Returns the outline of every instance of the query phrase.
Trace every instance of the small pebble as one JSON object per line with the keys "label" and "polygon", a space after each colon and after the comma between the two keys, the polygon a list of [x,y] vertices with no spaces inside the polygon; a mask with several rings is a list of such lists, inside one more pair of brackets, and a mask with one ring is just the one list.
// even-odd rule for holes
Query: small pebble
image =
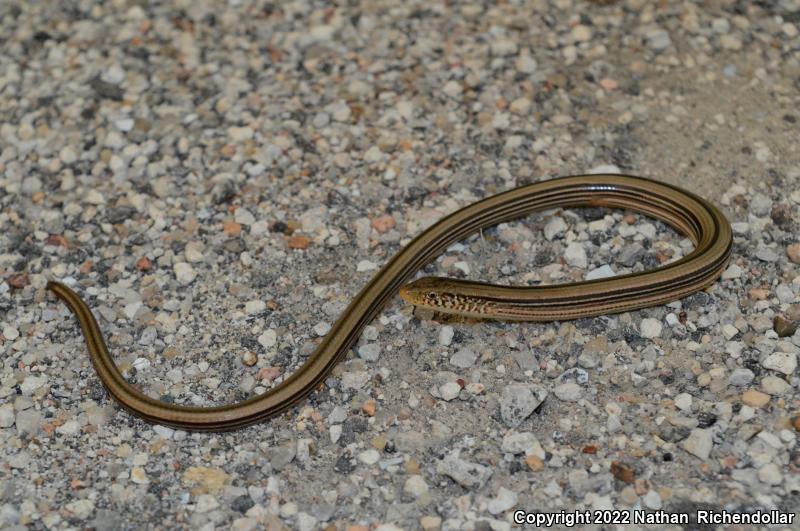
{"label": "small pebble", "polygon": [[652,339],[660,336],[662,331],[662,325],[660,321],[656,319],[650,318],[646,318],[642,320],[640,327],[640,335],[644,338]]}
{"label": "small pebble", "polygon": [[454,335],[454,330],[452,326],[446,325],[442,326],[439,332],[438,339],[439,344],[443,346],[449,346],[452,342]]}
{"label": "small pebble", "polygon": [[258,360],[258,357],[255,352],[249,351],[245,351],[242,355],[242,363],[247,366],[252,366],[256,364]]}
{"label": "small pebble", "polygon": [[647,44],[654,50],[661,51],[670,46],[671,42],[669,34],[664,29],[655,29],[650,31],[646,34]]}
{"label": "small pebble", "polygon": [[250,301],[246,302],[245,307],[245,311],[248,315],[252,315],[260,313],[266,310],[266,302],[259,300]]}
{"label": "small pebble", "polygon": [[361,260],[357,265],[357,271],[359,272],[370,271],[374,270],[378,268],[377,264],[367,260]]}
{"label": "small pebble", "polygon": [[287,240],[287,244],[290,249],[306,249],[311,245],[311,241],[308,237],[301,235],[292,235]]}
{"label": "small pebble", "polygon": [[786,249],[786,253],[788,257],[792,262],[796,264],[800,264],[800,243],[796,243],[794,244],[790,244]]}
{"label": "small pebble", "polygon": [[320,322],[313,326],[313,330],[316,335],[321,337],[326,335],[331,329],[331,325],[326,322]]}
{"label": "small pebble", "polygon": [[11,404],[4,404],[0,406],[0,428],[8,428],[13,426],[15,422],[15,415],[13,407]]}
{"label": "small pebble", "polygon": [[442,399],[446,401],[450,401],[458,397],[461,391],[461,387],[458,383],[454,382],[446,382],[439,387],[439,393]]}
{"label": "small pebble", "polygon": [[478,357],[478,355],[473,351],[467,348],[465,348],[458,351],[450,357],[450,364],[456,367],[463,368],[468,368],[473,366]]}
{"label": "small pebble", "polygon": [[681,446],[686,451],[702,460],[707,460],[713,447],[713,441],[711,432],[707,429],[701,429],[697,428],[692,430],[689,436],[683,442]]}
{"label": "small pebble", "polygon": [[773,328],[779,337],[789,337],[793,335],[798,328],[798,322],[789,319],[782,315],[776,315],[773,320]]}
{"label": "small pebble", "polygon": [[566,231],[568,227],[566,223],[561,216],[553,216],[547,223],[544,228],[544,235],[547,240],[553,240],[557,236],[562,234]]}
{"label": "small pebble", "polygon": [[583,247],[580,243],[574,242],[568,245],[564,254],[564,259],[568,265],[580,268],[586,268],[588,264],[588,261],[586,253]]}
{"label": "small pebble", "polygon": [[766,405],[770,401],[770,396],[764,393],[754,390],[747,390],[742,396],[742,402],[747,405],[756,408],[760,408]]}
{"label": "small pebble", "polygon": [[185,285],[191,284],[195,279],[197,275],[195,271],[189,263],[185,262],[179,262],[173,265],[176,278],[180,284]]}
{"label": "small pebble", "polygon": [[377,450],[373,449],[369,449],[362,452],[358,455],[358,460],[367,465],[373,465],[378,462],[380,458],[380,454]]}
{"label": "small pebble", "polygon": [[762,365],[764,368],[788,375],[792,375],[797,367],[797,355],[793,353],[783,352],[777,352],[768,356],[763,360]]}
{"label": "small pebble", "polygon": [[258,343],[262,345],[266,350],[276,345],[277,341],[277,332],[273,329],[267,329],[257,339]]}
{"label": "small pebble", "polygon": [[726,280],[739,278],[742,276],[743,272],[742,268],[735,264],[730,264],[722,274],[721,279]]}
{"label": "small pebble", "polygon": [[577,383],[568,382],[555,386],[554,393],[560,400],[568,402],[574,402],[579,400],[582,395],[582,389]]}
{"label": "small pebble", "polygon": [[419,475],[411,475],[405,482],[403,489],[403,491],[417,498],[419,498],[429,493],[429,488],[424,479]]}

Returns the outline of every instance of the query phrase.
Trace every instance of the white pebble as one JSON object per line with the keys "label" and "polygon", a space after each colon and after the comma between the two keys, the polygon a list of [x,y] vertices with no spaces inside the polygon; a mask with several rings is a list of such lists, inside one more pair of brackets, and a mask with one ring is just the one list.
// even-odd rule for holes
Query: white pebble
{"label": "white pebble", "polygon": [[417,474],[409,476],[405,483],[403,491],[417,498],[421,497],[428,493],[429,489],[423,477]]}
{"label": "white pebble", "polygon": [[323,321],[316,324],[313,328],[313,330],[316,335],[321,337],[326,335],[330,330],[332,326],[328,323]]}
{"label": "white pebble", "polygon": [[97,191],[92,189],[88,191],[84,199],[88,203],[96,205],[100,205],[105,203],[105,199],[102,194]]}
{"label": "white pebble", "polygon": [[440,329],[438,337],[438,341],[440,345],[445,346],[449,346],[452,342],[454,335],[454,330],[452,326],[446,325]]}
{"label": "white pebble", "polygon": [[452,80],[444,84],[443,90],[446,95],[454,99],[456,99],[460,97],[463,91],[462,86],[459,82]]}
{"label": "white pebble", "polygon": [[731,264],[722,274],[721,277],[723,280],[727,279],[731,279],[740,278],[743,272],[742,268],[735,264]]}
{"label": "white pebble", "polygon": [[12,326],[5,326],[2,333],[5,338],[12,341],[18,338],[20,334],[16,328]]}
{"label": "white pebble", "polygon": [[759,480],[764,483],[770,485],[779,485],[782,483],[783,479],[782,473],[777,465],[773,463],[768,463],[758,470],[758,476]]}
{"label": "white pebble", "polygon": [[762,366],[770,370],[772,370],[791,376],[797,367],[797,357],[794,353],[782,352],[775,352],[763,360]]}
{"label": "white pebble", "polygon": [[252,129],[248,127],[228,127],[228,133],[232,141],[236,142],[240,142],[248,140],[253,138],[254,133]]}
{"label": "white pebble", "polygon": [[588,264],[588,261],[586,253],[582,245],[577,242],[572,242],[567,247],[564,254],[564,258],[567,263],[568,264],[574,267],[582,268],[586,268]]}
{"label": "white pebble", "polygon": [[203,252],[203,246],[202,242],[192,241],[187,244],[184,250],[184,254],[188,262],[196,263],[202,261],[204,257]]}
{"label": "white pebble", "polygon": [[675,406],[679,409],[687,412],[691,411],[693,398],[690,394],[686,393],[681,393],[675,397],[674,402]]}
{"label": "white pebble", "polygon": [[160,425],[156,425],[152,427],[156,434],[157,434],[164,439],[171,439],[175,431],[174,429],[166,426]]}
{"label": "white pebble", "polygon": [[15,422],[15,415],[13,405],[9,403],[7,403],[0,406],[0,428],[7,428],[13,426]]}
{"label": "white pebble", "polygon": [[132,130],[135,123],[133,119],[129,118],[126,118],[115,121],[115,125],[120,131],[124,132],[128,132]]}
{"label": "white pebble", "polygon": [[245,312],[249,315],[257,314],[264,311],[266,308],[266,302],[259,300],[254,300],[246,302],[245,307]]}
{"label": "white pebble", "polygon": [[654,338],[660,336],[662,329],[662,325],[660,321],[656,319],[650,318],[646,318],[642,320],[640,328],[640,335],[645,338]]}
{"label": "white pebble", "polygon": [[555,216],[545,225],[544,230],[544,235],[547,240],[553,240],[557,236],[565,232],[568,227],[565,221],[559,216]]}
{"label": "white pebble", "polygon": [[527,54],[521,54],[517,59],[515,65],[517,70],[522,73],[527,74],[531,74],[535,72],[538,67],[537,61],[534,58]]}
{"label": "white pebble", "polygon": [[357,265],[357,271],[360,272],[368,271],[377,269],[377,265],[374,263],[370,261],[366,260],[361,260]]}
{"label": "white pebble", "polygon": [[460,385],[456,382],[451,382],[445,383],[439,387],[439,393],[442,399],[446,401],[450,401],[458,397],[460,393],[461,389]]}
{"label": "white pebble", "polygon": [[277,340],[277,335],[275,329],[268,329],[259,336],[257,340],[264,348],[268,348],[272,347],[276,344]]}
{"label": "white pebble", "polygon": [[234,217],[235,222],[240,224],[249,226],[255,223],[255,216],[246,209],[241,207],[236,209]]}
{"label": "white pebble", "polygon": [[337,443],[340,438],[342,434],[343,429],[340,424],[336,424],[329,427],[329,432],[330,438],[332,443]]}
{"label": "white pebble", "polygon": [[722,332],[726,339],[729,340],[736,336],[740,331],[734,326],[730,324],[725,324],[722,328]]}
{"label": "white pebble", "polygon": [[468,263],[463,261],[454,262],[453,267],[460,270],[465,274],[468,275],[470,274],[470,269]]}
{"label": "white pebble", "polygon": [[380,347],[378,343],[369,343],[358,347],[357,351],[360,358],[369,361],[377,361],[380,355]]}
{"label": "white pebble", "polygon": [[358,459],[363,463],[368,465],[372,465],[378,462],[380,458],[380,454],[377,450],[373,449],[369,449],[362,452],[358,455]]}
{"label": "white pebble", "polygon": [[69,164],[73,163],[77,160],[77,156],[74,150],[70,146],[66,146],[60,150],[59,155],[60,160],[65,164]]}
{"label": "white pebble", "polygon": [[568,402],[574,402],[580,400],[582,393],[582,389],[577,383],[569,382],[555,386],[554,393],[560,400]]}
{"label": "white pebble", "polygon": [[598,165],[590,170],[589,174],[622,174],[621,170],[618,166],[614,165]]}
{"label": "white pebble", "polygon": [[362,333],[362,337],[367,340],[372,341],[376,340],[379,334],[378,330],[375,326],[369,325],[364,328],[364,330]]}
{"label": "white pebble", "polygon": [[653,510],[657,510],[661,509],[662,505],[662,500],[660,494],[655,490],[649,490],[642,498],[643,504],[648,508]]}
{"label": "white pebble", "polygon": [[196,277],[196,273],[193,268],[189,263],[185,262],[178,262],[173,265],[173,268],[177,281],[182,284],[185,285],[191,284]]}
{"label": "white pebble", "polygon": [[203,494],[198,497],[197,502],[195,506],[195,511],[199,513],[205,513],[213,510],[219,507],[219,503],[215,497],[209,494]]}
{"label": "white pebble", "polygon": [[616,274],[611,267],[607,264],[606,264],[588,272],[585,276],[585,280],[594,280],[598,279],[614,277]]}
{"label": "white pebble", "polygon": [[80,430],[80,425],[77,421],[73,420],[69,420],[62,425],[56,428],[56,432],[63,435],[73,435],[77,434]]}
{"label": "white pebble", "polygon": [[495,498],[490,499],[487,508],[492,515],[498,515],[512,508],[517,504],[518,498],[517,493],[504,487],[500,487]]}
{"label": "white pebble", "polygon": [[138,371],[142,371],[147,369],[151,366],[151,362],[146,358],[140,357],[136,358],[132,364],[134,368]]}
{"label": "white pebble", "polygon": [[683,442],[682,447],[688,452],[703,460],[707,460],[713,447],[713,438],[711,432],[706,429],[695,428]]}
{"label": "white pebble", "polygon": [[38,389],[45,385],[47,382],[47,377],[43,376],[27,376],[20,385],[20,390],[22,394],[28,396]]}
{"label": "white pebble", "polygon": [[575,42],[585,42],[591,39],[592,35],[592,31],[590,27],[582,24],[578,24],[572,28],[571,33],[572,37]]}

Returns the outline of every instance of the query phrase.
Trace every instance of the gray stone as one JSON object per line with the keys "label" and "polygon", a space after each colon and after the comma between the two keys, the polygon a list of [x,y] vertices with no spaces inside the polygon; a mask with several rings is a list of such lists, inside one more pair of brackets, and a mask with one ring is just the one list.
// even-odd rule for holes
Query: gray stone
{"label": "gray stone", "polygon": [[408,478],[405,482],[403,489],[406,493],[410,494],[416,498],[419,498],[425,495],[429,492],[429,488],[423,477],[415,474],[408,477]]}
{"label": "gray stone", "polygon": [[477,359],[478,355],[470,349],[465,348],[460,350],[451,356],[450,360],[450,364],[457,367],[462,368],[467,368],[472,367]]}
{"label": "gray stone", "polygon": [[749,210],[755,215],[761,217],[767,216],[770,212],[773,204],[772,200],[764,194],[759,192],[749,197]]}
{"label": "gray stone", "polygon": [[713,439],[711,431],[707,429],[694,428],[689,435],[683,442],[681,447],[689,453],[703,460],[707,460],[713,447]]}
{"label": "gray stone", "polygon": [[736,368],[731,374],[729,378],[729,384],[736,386],[745,386],[752,382],[754,378],[754,373],[750,369],[742,368]]}
{"label": "gray stone", "polygon": [[595,280],[605,278],[610,278],[616,276],[616,274],[612,268],[607,264],[605,264],[588,272],[585,276],[585,280]]}
{"label": "gray stone", "polygon": [[377,361],[380,355],[381,350],[379,343],[369,343],[358,347],[358,353],[359,357],[367,361]]}
{"label": "gray stone", "polygon": [[39,411],[32,409],[28,409],[23,411],[19,411],[16,416],[16,425],[18,434],[22,435],[25,434],[30,434],[34,435],[39,432],[43,419],[42,415]]}
{"label": "gray stone", "polygon": [[450,401],[458,397],[461,391],[461,386],[457,382],[453,381],[449,381],[442,384],[438,387],[438,391],[439,397],[446,401]]}
{"label": "gray stone", "polygon": [[449,477],[465,488],[482,487],[491,476],[493,472],[490,467],[470,462],[460,458],[459,451],[455,450],[449,454],[441,461],[437,465],[437,473]]}
{"label": "gray stone", "polygon": [[489,501],[487,508],[492,515],[498,515],[513,508],[517,504],[518,498],[517,494],[515,492],[504,487],[500,487],[496,496]]}
{"label": "gray stone", "polygon": [[554,393],[560,400],[568,402],[574,402],[580,400],[582,393],[582,388],[577,384],[572,382],[568,382],[555,386]]}
{"label": "gray stone", "polygon": [[287,467],[295,458],[297,449],[297,444],[293,442],[287,442],[272,449],[269,456],[270,463],[275,470],[280,471]]}
{"label": "gray stone", "polygon": [[596,354],[592,352],[585,351],[580,354],[577,360],[579,365],[585,369],[589,369],[593,368],[597,366],[598,362]]}
{"label": "gray stone", "polygon": [[544,230],[544,235],[547,240],[553,240],[557,236],[564,233],[568,227],[566,223],[561,216],[555,216],[546,223]]}
{"label": "gray stone", "polygon": [[619,255],[618,260],[624,265],[628,267],[632,267],[644,257],[644,248],[638,242],[625,247]]}
{"label": "gray stone", "polygon": [[454,330],[452,326],[446,325],[440,329],[438,337],[438,341],[440,345],[445,346],[449,346],[452,342],[454,335]]}
{"label": "gray stone", "polygon": [[503,452],[515,454],[527,453],[539,444],[537,439],[533,433],[529,432],[513,432],[513,431],[506,434],[503,439],[501,447]]}
{"label": "gray stone", "polygon": [[653,29],[645,34],[648,46],[654,50],[661,51],[670,46],[671,42],[670,36],[668,32],[662,29]]}
{"label": "gray stone", "polygon": [[774,249],[767,247],[762,246],[756,249],[755,255],[758,259],[767,262],[775,262],[779,259],[779,255]]}
{"label": "gray stone", "polygon": [[543,387],[531,384],[513,384],[506,387],[503,391],[500,403],[501,417],[508,427],[515,427],[520,425],[524,420],[530,416],[533,412],[545,399],[548,393]]}
{"label": "gray stone", "polygon": [[13,426],[15,419],[15,415],[13,405],[9,403],[0,405],[0,428],[7,428]]}

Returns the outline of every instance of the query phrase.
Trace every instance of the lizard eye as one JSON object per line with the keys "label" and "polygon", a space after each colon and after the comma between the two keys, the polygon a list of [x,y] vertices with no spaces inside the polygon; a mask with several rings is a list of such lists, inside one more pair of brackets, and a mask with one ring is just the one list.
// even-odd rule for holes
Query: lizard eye
{"label": "lizard eye", "polygon": [[436,299],[437,297],[437,293],[435,292],[429,292],[428,294],[428,298],[432,299]]}

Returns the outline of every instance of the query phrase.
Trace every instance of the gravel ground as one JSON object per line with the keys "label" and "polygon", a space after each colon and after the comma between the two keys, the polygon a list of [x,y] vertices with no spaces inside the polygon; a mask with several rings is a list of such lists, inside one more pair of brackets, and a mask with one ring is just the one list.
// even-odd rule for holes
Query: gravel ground
{"label": "gravel ground", "polygon": [[[519,1],[499,3],[403,2],[170,2],[0,2],[0,526],[5,529],[228,528],[239,529],[510,529],[513,512],[588,509],[795,511],[800,507],[800,376],[798,372],[800,165],[797,149],[800,90],[800,1]],[[423,228],[457,207],[520,184],[590,170],[634,173],[682,185],[716,201],[734,224],[732,265],[709,290],[661,307],[573,322],[536,324],[459,321],[415,311],[396,297],[367,329],[349,356],[309,401],[277,419],[229,434],[193,434],[144,423],[121,409],[106,394],[92,368],[74,317],[42,288],[50,277],[69,283],[88,300],[126,377],[152,396],[182,404],[223,404],[265,391],[303,361],[372,272]],[[534,286],[648,269],[686,254],[692,244],[661,223],[625,211],[579,210],[544,213],[486,231],[452,247],[424,272]]]}

